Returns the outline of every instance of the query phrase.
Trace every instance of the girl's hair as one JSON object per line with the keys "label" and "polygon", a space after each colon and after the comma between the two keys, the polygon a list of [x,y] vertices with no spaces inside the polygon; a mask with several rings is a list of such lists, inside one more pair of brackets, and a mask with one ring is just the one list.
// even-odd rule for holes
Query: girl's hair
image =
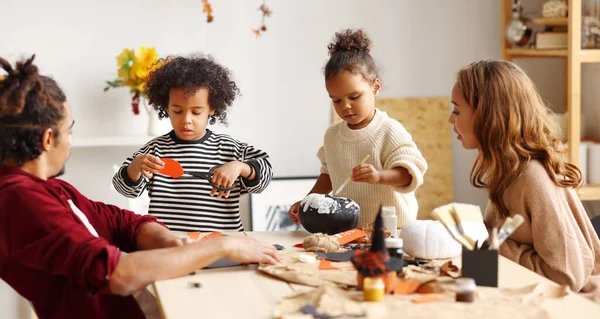
{"label": "girl's hair", "polygon": [[508,186],[519,176],[529,161],[536,160],[541,162],[549,176],[556,185],[562,187],[580,187],[583,176],[577,166],[564,162],[565,149],[557,135],[557,126],[549,117],[550,110],[547,108],[530,78],[515,64],[507,61],[485,60],[470,64],[458,72],[457,83],[466,101],[474,110],[474,131],[480,146],[477,158],[471,172],[471,182],[475,187],[488,189],[492,204],[506,217],[509,213],[503,199],[503,195]]}
{"label": "girl's hair", "polygon": [[59,124],[64,117],[64,103],[66,99],[65,94],[54,80],[48,77],[39,75],[37,66],[33,64],[35,54],[31,58],[17,62],[15,69],[4,59],[0,58],[0,66],[8,74],[4,77],[0,77],[0,162],[8,156],[12,158],[20,165],[27,161],[35,159],[41,154],[41,142],[43,133],[46,129],[51,128],[55,137],[59,137]]}
{"label": "girl's hair", "polygon": [[353,30],[347,29],[343,31],[335,33],[335,38],[328,46],[330,58],[325,67],[324,71],[326,80],[343,70],[362,75],[364,79],[370,82],[380,77],[379,72],[374,60],[370,54],[371,42],[366,33],[361,29]]}
{"label": "girl's hair", "polygon": [[149,74],[145,90],[149,99],[149,103],[159,112],[159,118],[168,118],[169,93],[172,88],[179,88],[184,89],[186,93],[193,94],[203,87],[209,89],[209,102],[210,106],[215,112],[214,116],[223,124],[227,124],[227,109],[233,102],[240,91],[233,79],[230,70],[215,62],[212,57],[201,54],[195,54],[188,57],[178,56],[172,57],[162,60],[163,65]]}

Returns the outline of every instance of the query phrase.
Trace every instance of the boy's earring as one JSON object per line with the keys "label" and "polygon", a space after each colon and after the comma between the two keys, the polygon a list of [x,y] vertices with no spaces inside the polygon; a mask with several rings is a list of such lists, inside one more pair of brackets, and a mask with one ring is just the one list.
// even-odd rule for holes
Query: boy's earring
{"label": "boy's earring", "polygon": [[214,115],[211,115],[209,120],[209,124],[211,125],[215,125],[216,123],[216,119]]}

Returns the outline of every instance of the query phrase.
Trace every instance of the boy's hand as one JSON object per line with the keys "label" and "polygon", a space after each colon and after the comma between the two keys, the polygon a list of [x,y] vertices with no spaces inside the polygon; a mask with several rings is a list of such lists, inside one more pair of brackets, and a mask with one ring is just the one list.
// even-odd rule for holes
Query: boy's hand
{"label": "boy's hand", "polygon": [[370,184],[378,184],[381,180],[381,172],[377,170],[370,164],[362,164],[354,167],[352,171],[351,180],[355,182],[362,182]]}
{"label": "boy's hand", "polygon": [[[224,188],[232,186],[240,175],[244,167],[243,166],[248,164],[237,161],[232,161],[221,166],[217,168],[213,171],[211,182],[216,185]],[[228,198],[230,191],[219,191],[213,188],[209,196],[213,196],[218,193],[218,198]]]}
{"label": "boy's hand", "polygon": [[133,159],[129,165],[127,169],[128,176],[134,181],[139,179],[140,174],[144,176],[149,179],[154,175],[152,174],[159,172],[164,166],[164,162],[157,157],[153,155],[149,154],[141,154]]}

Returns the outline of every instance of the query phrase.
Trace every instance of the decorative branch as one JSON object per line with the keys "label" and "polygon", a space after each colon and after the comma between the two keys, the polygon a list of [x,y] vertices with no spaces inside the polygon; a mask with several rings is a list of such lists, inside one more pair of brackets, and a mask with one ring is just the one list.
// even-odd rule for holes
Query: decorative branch
{"label": "decorative branch", "polygon": [[270,17],[272,13],[272,12],[266,5],[266,0],[263,0],[263,1],[262,5],[257,9],[262,12],[261,22],[260,23],[258,27],[258,28],[252,30],[256,37],[259,37],[262,33],[266,31],[267,29],[265,22],[266,17]]}
{"label": "decorative branch", "polygon": [[212,22],[214,18],[212,14],[213,12],[212,5],[207,1],[209,0],[202,0],[203,6],[203,13],[205,13],[207,17],[207,23],[211,23]]}

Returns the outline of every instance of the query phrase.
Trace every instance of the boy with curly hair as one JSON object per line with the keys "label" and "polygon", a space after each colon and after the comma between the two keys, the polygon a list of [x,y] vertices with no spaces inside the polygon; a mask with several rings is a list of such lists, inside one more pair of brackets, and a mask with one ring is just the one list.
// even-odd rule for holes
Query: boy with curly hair
{"label": "boy with curly hair", "polygon": [[[138,197],[147,187],[150,199],[149,213],[175,231],[199,231],[203,232],[224,231],[243,231],[239,210],[240,196],[246,193],[259,193],[267,187],[272,178],[272,170],[268,155],[255,147],[224,134],[219,134],[207,129],[207,124],[215,124],[217,120],[226,125],[227,111],[240,92],[228,69],[215,62],[210,56],[193,55],[188,57],[169,58],[165,64],[150,74],[146,87],[149,102],[158,112],[160,118],[169,118],[174,129],[169,133],[155,138],[126,160],[113,178],[113,184],[118,192],[128,197]],[[186,173],[207,173],[212,169],[210,180],[201,178],[177,179],[158,173],[165,165],[161,158],[170,158],[178,161]]]}

